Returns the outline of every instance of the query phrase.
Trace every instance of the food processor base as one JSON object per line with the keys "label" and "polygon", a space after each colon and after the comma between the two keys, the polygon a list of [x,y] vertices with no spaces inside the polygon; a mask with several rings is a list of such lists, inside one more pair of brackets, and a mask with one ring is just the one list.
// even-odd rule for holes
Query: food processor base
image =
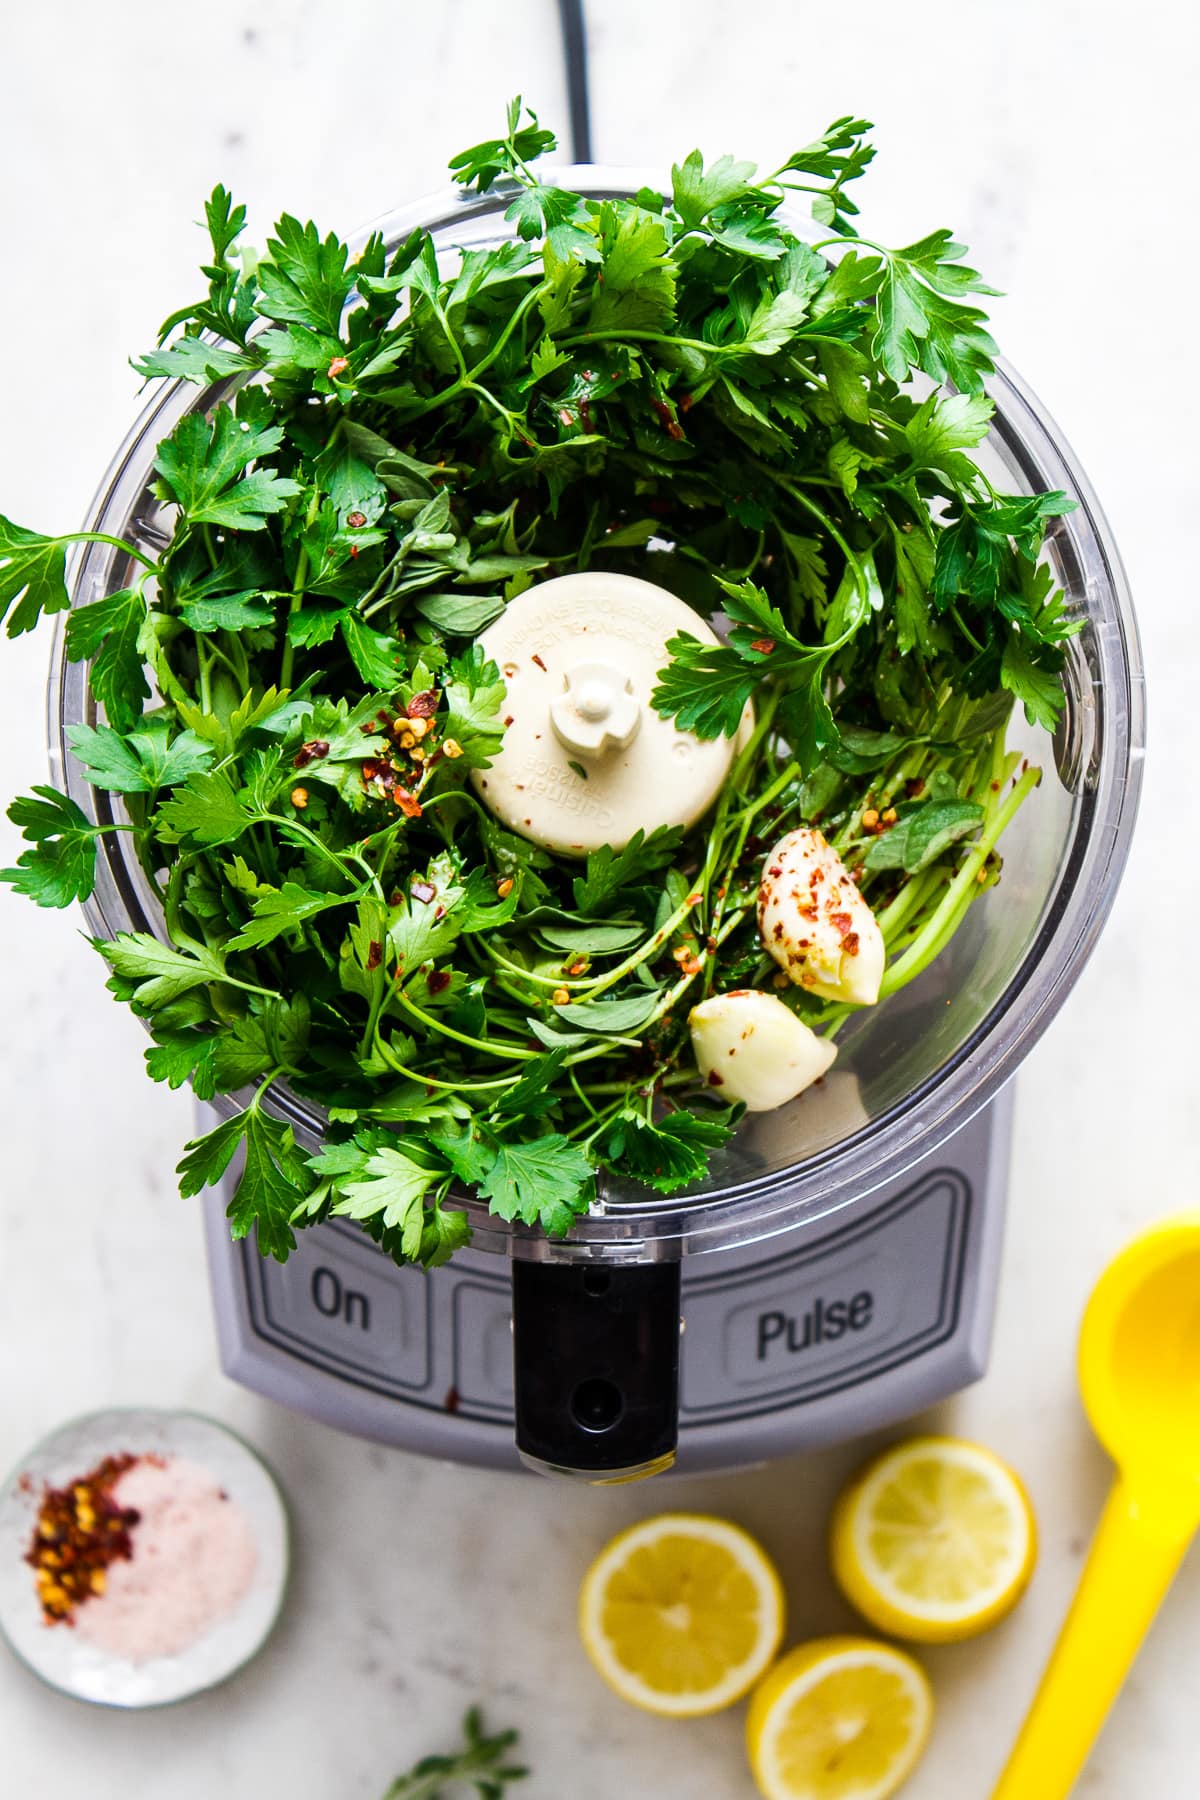
{"label": "food processor base", "polygon": [[[684,1254],[679,1448],[674,1473],[731,1470],[858,1435],[915,1413],[979,1378],[987,1366],[1002,1236],[1012,1100],[1010,1087],[962,1128],[875,1191],[758,1243],[711,1254]],[[227,1375],[273,1400],[353,1434],[444,1459],[515,1471],[521,1467],[513,1441],[511,1290],[507,1263],[495,1254],[467,1251],[433,1273],[395,1266],[354,1226],[337,1220],[305,1231],[286,1265],[260,1257],[252,1242],[232,1243],[224,1214],[229,1194],[219,1187],[208,1194],[206,1228],[221,1361]]]}

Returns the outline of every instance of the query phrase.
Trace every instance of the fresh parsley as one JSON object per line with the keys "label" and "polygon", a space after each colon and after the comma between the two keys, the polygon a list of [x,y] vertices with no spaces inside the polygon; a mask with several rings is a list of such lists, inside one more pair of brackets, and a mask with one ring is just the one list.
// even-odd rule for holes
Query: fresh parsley
{"label": "fresh parsley", "polygon": [[[899,954],[920,936],[922,967],[963,917],[945,893],[968,863],[979,892],[999,873],[995,835],[1037,776],[1017,778],[1003,735],[1013,705],[1049,729],[1062,709],[1062,666],[1077,625],[1043,554],[1065,496],[997,493],[974,456],[989,431],[994,348],[980,304],[991,292],[946,229],[894,250],[862,233],[854,190],[875,155],[866,121],[846,115],[772,171],[693,149],[674,165],[667,191],[599,199],[573,193],[536,169],[556,140],[518,98],[500,130],[452,159],[455,180],[481,195],[501,183],[506,240],[452,255],[426,231],[360,245],[285,213],[258,256],[241,248],[246,211],[222,185],[207,200],[199,296],[171,313],[137,370],[192,385],[194,403],[155,450],[154,491],[170,530],[162,552],[117,543],[120,586],[68,612],[65,655],[86,667],[94,709],[71,728],[72,794],[41,786],[8,809],[24,845],[2,879],[45,907],[90,897],[100,850],[128,849],[159,902],[154,928],[98,942],[113,993],[148,1024],[150,1077],[221,1103],[226,1115],[183,1153],[182,1191],[228,1182],[231,1229],[280,1259],[313,1221],[351,1219],[396,1258],[435,1267],[469,1239],[472,1206],[562,1236],[613,1178],[671,1195],[700,1181],[738,1122],[698,1087],[685,1021],[697,998],[765,980],[754,905],[764,850],[795,823],[820,824],[884,922],[894,987],[913,972]],[[698,622],[669,643],[651,702],[681,733],[738,739],[733,772],[713,812],[693,831],[661,830],[576,860],[552,855],[500,826],[469,779],[495,759],[509,721],[506,678],[475,640],[529,584],[589,566],[646,577],[688,600]],[[15,636],[70,605],[71,544],[91,534],[45,535],[0,518],[0,615]],[[394,1786],[391,1800],[430,1800],[456,1778],[493,1797],[517,1773],[472,1714],[461,1756],[428,1760]],[[322,1147],[307,1155],[271,1103],[279,1082],[325,1113]],[[797,194],[812,208],[812,229],[795,231]]]}

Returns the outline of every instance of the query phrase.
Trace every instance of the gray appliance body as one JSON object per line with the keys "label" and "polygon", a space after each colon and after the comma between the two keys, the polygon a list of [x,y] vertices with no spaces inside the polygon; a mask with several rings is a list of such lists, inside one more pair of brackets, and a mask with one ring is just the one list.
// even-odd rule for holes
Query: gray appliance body
{"label": "gray appliance body", "polygon": [[[684,1259],[679,1441],[676,1474],[736,1469],[869,1431],[916,1413],[982,1376],[987,1366],[1002,1241],[1012,1097],[1011,1086],[949,1139],[871,1194],[758,1244]],[[448,1460],[514,1471],[522,1467],[514,1443],[510,1276],[506,1259],[470,1249],[432,1273],[396,1266],[350,1223],[330,1222],[305,1231],[286,1265],[261,1257],[251,1239],[232,1244],[224,1211],[228,1192],[214,1188],[207,1198],[206,1227],[220,1354],[226,1374],[273,1400],[356,1435]]]}

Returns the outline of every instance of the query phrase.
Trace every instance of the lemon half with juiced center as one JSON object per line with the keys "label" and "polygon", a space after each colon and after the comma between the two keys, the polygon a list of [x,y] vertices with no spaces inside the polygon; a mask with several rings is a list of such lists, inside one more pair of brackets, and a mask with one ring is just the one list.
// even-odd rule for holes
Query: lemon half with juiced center
{"label": "lemon half with juiced center", "polygon": [[771,1670],[753,1694],[747,1720],[747,1744],[753,1775],[765,1800],[888,1800],[909,1777],[926,1746],[934,1710],[929,1683],[916,1661],[892,1646],[846,1636],[818,1640],[791,1651]]}
{"label": "lemon half with juiced center", "polygon": [[861,1471],[839,1498],[831,1525],[831,1554],[835,1574],[849,1601],[880,1630],[920,1642],[948,1642],[971,1636],[997,1622],[1013,1608],[1029,1582],[1036,1560],[1036,1527],[1031,1506],[1020,1480],[999,1458],[979,1445],[947,1437],[922,1437],[892,1447]]}
{"label": "lemon half with juiced center", "polygon": [[600,1675],[623,1698],[650,1711],[675,1717],[698,1716],[732,1704],[762,1675],[778,1648],[784,1625],[784,1599],[778,1575],[762,1548],[741,1528],[718,1518],[682,1513],[653,1516],[619,1535],[602,1552],[585,1575],[580,1598],[580,1631],[586,1651]]}

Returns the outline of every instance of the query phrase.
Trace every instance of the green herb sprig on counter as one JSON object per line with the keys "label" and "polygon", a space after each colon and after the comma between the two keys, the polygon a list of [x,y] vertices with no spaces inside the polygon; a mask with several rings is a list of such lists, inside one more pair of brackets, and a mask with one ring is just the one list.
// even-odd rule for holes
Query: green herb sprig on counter
{"label": "green herb sprig on counter", "polygon": [[[373,235],[358,252],[285,214],[261,257],[237,253],[246,211],[218,186],[207,205],[206,293],[168,318],[139,372],[195,384],[198,403],[157,448],[155,490],[170,534],[160,552],[111,540],[122,586],[68,616],[65,654],[85,664],[98,713],[69,734],[83,777],[119,801],[102,824],[45,786],[9,809],[27,844],[3,878],[44,906],[88,898],[102,838],[126,833],[161,909],[161,937],[129,931],[100,944],[113,992],[149,1024],[152,1078],[238,1099],[233,1114],[186,1148],[179,1177],[193,1195],[241,1158],[230,1227],[284,1259],[298,1229],[334,1214],[357,1221],[396,1258],[438,1265],[470,1236],[452,1195],[468,1186],[499,1216],[565,1233],[609,1174],[669,1193],[698,1180],[739,1119],[698,1083],[685,1017],[698,998],[770,978],[753,914],[764,849],[787,829],[818,822],[876,910],[888,948],[885,995],[923,972],[1000,869],[995,846],[1039,776],[1004,748],[1012,702],[1050,729],[1062,704],[1063,643],[1075,629],[1040,552],[1065,496],[998,494],[971,456],[988,432],[993,345],[974,297],[990,293],[944,230],[897,251],[859,237],[850,187],[873,157],[865,122],[846,117],[772,173],[694,152],[672,170],[671,192],[598,200],[567,192],[529,167],[555,140],[514,101],[504,134],[454,158],[456,179],[482,193],[503,182],[512,239],[446,259],[421,229],[394,246]],[[659,713],[703,737],[735,734],[751,696],[757,721],[713,813],[688,835],[664,830],[574,862],[509,833],[481,805],[466,775],[489,766],[505,732],[505,681],[473,641],[532,582],[591,567],[644,576],[725,621],[719,646],[677,635],[652,700]],[[13,635],[68,607],[67,551],[99,534],[43,537],[0,519],[0,611]],[[308,1155],[270,1108],[278,1082],[325,1111],[323,1146]],[[846,1011],[792,988],[783,997],[819,1029],[836,1030]],[[815,241],[797,238],[780,213],[790,191],[810,197]]]}
{"label": "green herb sprig on counter", "polygon": [[502,1800],[506,1789],[529,1774],[526,1769],[507,1763],[507,1756],[517,1742],[519,1733],[512,1729],[489,1736],[485,1733],[480,1711],[473,1707],[466,1715],[463,1723],[464,1745],[455,1755],[433,1755],[423,1758],[405,1775],[400,1776],[388,1789],[382,1800],[452,1800],[452,1792],[472,1787],[481,1800]]}

